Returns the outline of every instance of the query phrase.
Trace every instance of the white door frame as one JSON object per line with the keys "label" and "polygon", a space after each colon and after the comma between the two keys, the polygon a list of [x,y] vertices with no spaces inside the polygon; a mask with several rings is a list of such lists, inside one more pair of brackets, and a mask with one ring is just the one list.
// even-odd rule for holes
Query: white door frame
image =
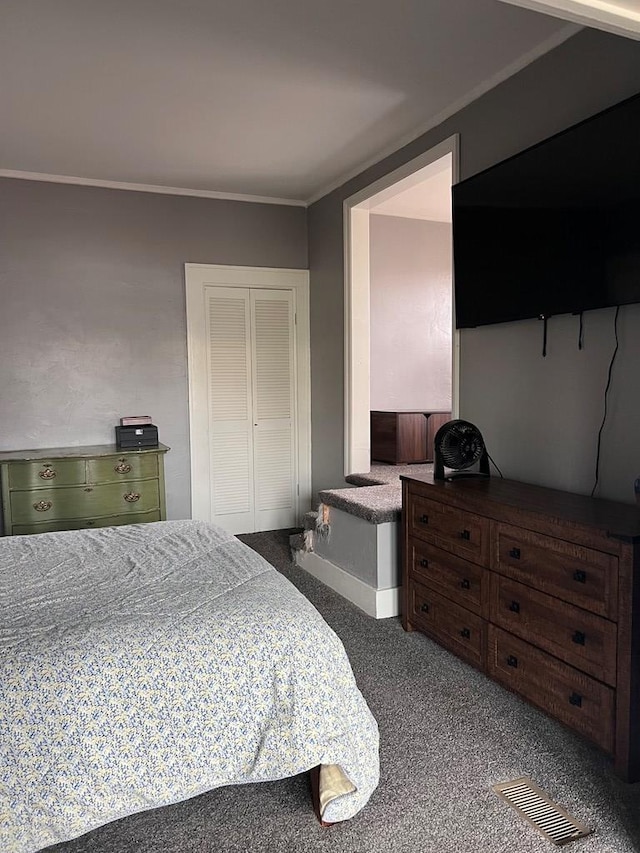
{"label": "white door frame", "polygon": [[[369,201],[387,188],[391,197],[395,185],[402,181],[408,186],[413,176],[418,172],[446,155],[451,153],[452,171],[452,183],[457,183],[459,172],[459,135],[455,134],[347,199],[343,203],[344,241],[345,320],[345,373],[344,474],[370,471],[370,325],[369,298],[370,283],[369,266],[370,251],[369,240]],[[452,417],[457,417],[459,409],[459,333],[455,327],[455,315],[453,315],[452,378]]]}
{"label": "white door frame", "polygon": [[188,368],[191,476],[191,512],[193,518],[209,519],[211,503],[211,485],[206,474],[210,466],[205,450],[208,446],[208,392],[201,384],[206,381],[206,348],[204,295],[206,286],[292,290],[294,299],[295,320],[296,424],[296,463],[298,488],[296,513],[299,525],[311,505],[311,404],[310,371],[309,272],[305,270],[190,263],[185,263]]}

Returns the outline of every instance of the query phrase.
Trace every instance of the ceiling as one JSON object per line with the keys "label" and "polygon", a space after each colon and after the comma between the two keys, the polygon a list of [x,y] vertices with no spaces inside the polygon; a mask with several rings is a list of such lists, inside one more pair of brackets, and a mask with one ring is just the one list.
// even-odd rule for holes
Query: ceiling
{"label": "ceiling", "polygon": [[439,122],[574,33],[585,21],[617,32],[610,9],[626,14],[626,33],[640,38],[640,3],[511,0],[224,0],[2,0],[0,7],[0,175],[158,191],[307,204]]}

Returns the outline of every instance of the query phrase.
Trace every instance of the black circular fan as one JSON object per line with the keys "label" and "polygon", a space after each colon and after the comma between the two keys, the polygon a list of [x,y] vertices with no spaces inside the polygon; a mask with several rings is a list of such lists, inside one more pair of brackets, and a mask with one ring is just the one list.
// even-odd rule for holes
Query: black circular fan
{"label": "black circular fan", "polygon": [[[451,479],[457,476],[488,476],[490,472],[488,456],[481,433],[477,427],[469,422],[459,419],[449,421],[439,428],[434,439],[434,479],[438,480]],[[446,478],[444,471],[445,467],[452,469],[457,473],[449,474]],[[476,462],[478,466],[476,471],[468,471]]]}

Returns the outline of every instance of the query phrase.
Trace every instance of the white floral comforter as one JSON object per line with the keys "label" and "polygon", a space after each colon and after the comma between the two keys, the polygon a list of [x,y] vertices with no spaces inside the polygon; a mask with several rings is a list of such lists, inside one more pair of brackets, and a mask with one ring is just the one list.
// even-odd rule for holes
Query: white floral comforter
{"label": "white floral comforter", "polygon": [[378,782],[378,728],[356,684],[341,642],[310,603],[266,561],[230,534],[202,522],[181,521],[0,539],[0,850],[4,853],[30,853],[136,811],[173,803],[221,785],[279,779],[320,765],[339,765],[356,788],[330,801],[322,817],[328,822],[349,819],[363,807]]}

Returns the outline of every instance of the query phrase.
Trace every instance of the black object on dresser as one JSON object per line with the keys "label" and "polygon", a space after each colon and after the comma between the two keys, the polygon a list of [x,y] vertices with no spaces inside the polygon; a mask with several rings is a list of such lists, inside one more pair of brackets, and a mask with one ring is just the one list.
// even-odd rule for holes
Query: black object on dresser
{"label": "black object on dresser", "polygon": [[496,478],[470,479],[447,482],[403,476],[403,628],[421,631],[492,678],[595,743],[613,757],[616,772],[628,782],[640,781],[640,514],[637,507]]}

